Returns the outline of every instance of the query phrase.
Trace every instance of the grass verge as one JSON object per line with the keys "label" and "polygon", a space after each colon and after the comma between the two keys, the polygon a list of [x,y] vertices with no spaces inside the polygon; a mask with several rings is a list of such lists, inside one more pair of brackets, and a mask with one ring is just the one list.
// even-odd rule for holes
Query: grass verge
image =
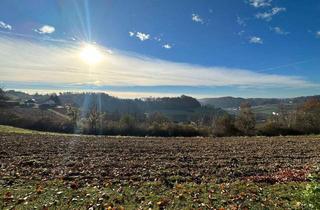
{"label": "grass verge", "polygon": [[238,181],[231,183],[215,184],[217,183],[199,184],[191,183],[177,184],[172,187],[167,187],[160,182],[130,183],[114,184],[106,183],[102,186],[87,186],[78,189],[76,183],[66,183],[62,181],[30,182],[26,183],[16,184],[5,187],[0,187],[0,193],[2,196],[0,203],[0,209],[107,209],[213,209],[298,209],[311,207],[306,199],[306,190],[310,184],[304,182],[300,183],[293,182],[273,184],[274,185],[259,183]]}
{"label": "grass verge", "polygon": [[26,129],[19,128],[11,126],[1,125],[0,126],[0,133],[9,133],[24,134],[28,134],[39,133],[39,132]]}

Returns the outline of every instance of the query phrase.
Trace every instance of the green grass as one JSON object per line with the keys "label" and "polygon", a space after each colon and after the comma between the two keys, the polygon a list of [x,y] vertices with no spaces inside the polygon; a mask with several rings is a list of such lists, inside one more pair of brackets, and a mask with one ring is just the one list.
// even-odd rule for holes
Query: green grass
{"label": "green grass", "polygon": [[272,112],[278,112],[279,110],[279,105],[265,105],[263,106],[258,106],[252,107],[253,112],[257,114],[259,113],[262,114],[268,115],[272,115]]}
{"label": "green grass", "polygon": [[28,134],[39,133],[39,132],[26,129],[19,128],[10,126],[0,125],[0,133],[11,133],[24,134]]}
{"label": "green grass", "polygon": [[4,125],[0,125],[0,135],[1,133],[4,134],[12,133],[17,134],[34,134],[51,135],[65,135],[69,136],[70,135],[75,135],[73,134],[58,133],[50,132],[38,131],[34,130],[26,129],[10,126]]}
{"label": "green grass", "polygon": [[[279,112],[279,105],[277,104],[266,104],[268,105],[253,106],[251,107],[253,112],[256,114],[260,114],[264,115],[271,116],[273,112]],[[236,114],[236,116],[239,112],[239,110],[227,109],[227,111],[231,114]],[[287,105],[286,107],[288,111],[289,111],[295,108],[295,107],[291,105]]]}
{"label": "green grass", "polygon": [[218,184],[214,183],[200,184],[191,183],[177,184],[172,187],[167,187],[159,182],[112,184],[105,183],[104,187],[91,186],[89,185],[77,189],[62,181],[48,181],[46,182],[28,182],[28,184],[15,184],[9,187],[0,187],[0,193],[2,196],[0,203],[0,209],[45,209],[45,207],[52,209],[87,209],[91,207],[99,209],[108,209],[108,207],[114,207],[117,209],[186,209],[207,209],[212,208],[221,209],[234,209],[238,208],[245,209],[300,209],[309,205],[305,201],[305,190],[308,183],[281,183],[272,185],[238,181],[233,183]]}

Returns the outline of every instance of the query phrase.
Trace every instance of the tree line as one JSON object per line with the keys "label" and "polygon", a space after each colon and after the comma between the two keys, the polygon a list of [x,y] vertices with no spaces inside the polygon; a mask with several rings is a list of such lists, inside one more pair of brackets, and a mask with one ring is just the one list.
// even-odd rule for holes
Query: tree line
{"label": "tree line", "polygon": [[72,117],[74,126],[80,128],[83,133],[92,134],[123,135],[178,136],[242,136],[265,135],[269,136],[284,135],[320,134],[320,100],[311,98],[293,110],[289,111],[284,105],[280,105],[279,112],[275,113],[264,123],[257,123],[255,115],[249,103],[242,103],[240,107],[240,111],[238,115],[234,116],[225,112],[219,115],[215,115],[204,112],[197,116],[197,120],[186,123],[174,123],[162,113],[158,112],[154,112],[143,118],[137,118],[132,115],[125,115],[118,119],[113,116],[98,111],[97,107],[93,107],[87,114],[86,117],[79,120],[79,111],[75,111],[75,108],[70,108],[69,112]]}
{"label": "tree line", "polygon": [[273,113],[273,115],[268,118],[266,122],[257,124],[255,115],[253,112],[249,103],[242,103],[240,107],[240,112],[238,116],[233,117],[229,115],[225,115],[217,119],[213,124],[213,135],[220,136],[236,136],[243,135],[247,136],[258,135],[272,136],[285,135],[297,135],[320,134],[320,100],[316,98],[310,98],[305,102],[300,105],[295,109],[290,111],[285,105],[279,105],[279,112]]}
{"label": "tree line", "polygon": [[[320,100],[312,97],[294,109],[288,109],[285,105],[280,105],[279,111],[271,116],[263,123],[257,122],[256,117],[249,103],[241,103],[238,115],[231,115],[222,110],[207,106],[201,106],[195,99],[185,96],[174,98],[152,98],[141,100],[124,100],[116,99],[106,95],[92,94],[80,94],[76,95],[67,93],[66,94],[51,96],[51,98],[64,105],[68,102],[73,102],[66,106],[66,119],[58,119],[51,113],[45,110],[38,110],[37,114],[24,115],[13,110],[0,110],[0,123],[37,130],[70,133],[101,135],[120,135],[143,136],[240,136],[267,135],[267,136],[282,135],[320,134]],[[163,109],[178,111],[182,110],[191,112],[186,121],[178,121],[174,118],[170,118],[164,113],[157,110],[165,110]],[[4,91],[0,88],[0,100],[8,99]],[[106,109],[105,104],[110,104],[115,107],[110,111]],[[92,102],[86,104],[86,99]],[[120,111],[116,107],[120,106]],[[83,104],[80,108],[79,104]]]}

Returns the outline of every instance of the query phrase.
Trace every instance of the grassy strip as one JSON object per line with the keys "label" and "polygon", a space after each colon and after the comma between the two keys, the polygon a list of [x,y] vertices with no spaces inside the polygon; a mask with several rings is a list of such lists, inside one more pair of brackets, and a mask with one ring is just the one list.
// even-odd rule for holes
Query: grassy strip
{"label": "grassy strip", "polygon": [[70,136],[77,135],[75,134],[69,134],[63,133],[49,132],[33,130],[21,128],[10,126],[4,125],[0,125],[0,134],[38,134],[47,135]]}
{"label": "grassy strip", "polygon": [[282,183],[271,185],[267,184],[237,181],[232,183],[216,184],[217,183],[199,184],[191,183],[177,184],[173,187],[167,187],[159,182],[154,182],[114,184],[110,184],[106,183],[103,187],[93,186],[87,186],[79,189],[75,184],[65,183],[62,181],[30,182],[26,184],[15,184],[9,187],[0,187],[1,200],[0,201],[0,209],[88,209],[92,207],[92,209],[198,209],[208,209],[212,208],[219,209],[299,209],[309,206],[306,199],[306,189],[311,186],[307,183]]}
{"label": "grassy strip", "polygon": [[39,132],[26,129],[19,128],[10,126],[2,125],[0,125],[0,133],[9,133],[24,134],[28,134],[39,133]]}

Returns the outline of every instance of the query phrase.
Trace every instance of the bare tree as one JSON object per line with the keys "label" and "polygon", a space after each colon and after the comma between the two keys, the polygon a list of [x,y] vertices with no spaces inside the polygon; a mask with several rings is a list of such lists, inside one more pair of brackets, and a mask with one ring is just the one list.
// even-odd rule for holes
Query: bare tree
{"label": "bare tree", "polygon": [[0,100],[4,100],[8,99],[6,98],[6,94],[4,90],[2,89],[4,88],[0,88]]}
{"label": "bare tree", "polygon": [[237,129],[241,132],[246,135],[253,135],[255,132],[255,126],[256,124],[255,115],[252,111],[251,106],[249,103],[242,103],[240,106],[240,112],[236,119],[235,125]]}
{"label": "bare tree", "polygon": [[235,130],[234,120],[229,114],[225,114],[225,115],[218,117],[215,121],[214,119],[213,128],[213,135],[218,136],[231,136],[235,134],[236,128]]}
{"label": "bare tree", "polygon": [[69,116],[74,128],[75,128],[77,127],[77,123],[79,119],[79,113],[80,113],[78,108],[76,107],[74,107],[70,105],[68,105],[67,108],[67,115]]}
{"label": "bare tree", "polygon": [[99,111],[96,105],[94,105],[90,110],[87,116],[87,117],[89,124],[90,128],[90,132],[96,134],[98,133],[98,129],[102,127],[102,125],[103,119],[105,114]]}
{"label": "bare tree", "polygon": [[131,115],[124,115],[120,120],[120,124],[123,128],[127,129],[131,129],[134,128],[136,122],[135,118]]}
{"label": "bare tree", "polygon": [[168,118],[160,112],[153,112],[155,113],[151,113],[148,117],[147,122],[150,124],[165,124],[170,122],[170,119]]}
{"label": "bare tree", "polygon": [[298,129],[305,133],[320,133],[320,100],[313,98],[312,98],[308,100],[301,106],[297,108],[297,118],[296,125]]}

